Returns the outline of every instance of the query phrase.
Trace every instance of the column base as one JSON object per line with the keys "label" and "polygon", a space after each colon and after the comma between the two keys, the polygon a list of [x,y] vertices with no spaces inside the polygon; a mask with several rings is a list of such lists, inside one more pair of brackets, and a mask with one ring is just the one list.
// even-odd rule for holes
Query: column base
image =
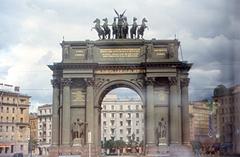
{"label": "column base", "polygon": [[[80,155],[82,157],[88,157],[89,155],[89,145],[78,146],[62,145],[60,146],[51,146],[49,149],[49,156],[54,157],[59,157],[59,155]],[[99,147],[91,146],[91,156],[95,157],[99,157],[101,152],[101,148]]]}

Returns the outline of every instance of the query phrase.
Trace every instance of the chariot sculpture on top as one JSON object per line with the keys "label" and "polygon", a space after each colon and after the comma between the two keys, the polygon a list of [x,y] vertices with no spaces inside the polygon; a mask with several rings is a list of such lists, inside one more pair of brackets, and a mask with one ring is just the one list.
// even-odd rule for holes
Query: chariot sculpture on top
{"label": "chariot sculpture on top", "polygon": [[137,18],[135,17],[133,17],[133,21],[132,25],[129,25],[127,21],[127,17],[125,16],[124,15],[126,11],[126,10],[121,14],[120,14],[114,9],[115,12],[117,16],[115,17],[114,17],[112,25],[108,24],[108,20],[109,19],[105,18],[101,20],[105,23],[102,26],[101,23],[100,19],[97,18],[92,22],[95,23],[95,26],[91,28],[94,29],[97,31],[100,40],[101,39],[111,39],[111,29],[108,27],[111,26],[112,28],[112,39],[125,39],[129,38],[129,26],[131,26],[130,33],[130,38],[133,39],[143,39],[144,32],[146,28],[149,28],[146,25],[147,19],[145,18],[142,19],[142,24],[140,25],[137,24]]}

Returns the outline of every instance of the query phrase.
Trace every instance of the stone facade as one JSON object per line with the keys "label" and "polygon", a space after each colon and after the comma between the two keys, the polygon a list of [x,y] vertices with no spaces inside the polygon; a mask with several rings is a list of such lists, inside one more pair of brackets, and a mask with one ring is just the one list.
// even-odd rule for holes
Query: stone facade
{"label": "stone facade", "polygon": [[48,104],[37,107],[39,108],[38,109],[38,114],[37,112],[38,118],[38,141],[39,155],[48,155],[50,144],[51,146],[52,138],[52,105]]}
{"label": "stone facade", "polygon": [[[145,146],[145,154],[152,155],[160,152],[159,145],[163,146],[189,144],[188,95],[188,85],[189,81],[188,74],[191,64],[184,62],[178,60],[178,50],[180,42],[177,40],[136,40],[128,39],[120,40],[115,40],[87,41],[64,41],[61,43],[62,49],[62,62],[48,66],[53,72],[53,78],[52,82],[53,88],[53,129],[52,152],[60,154],[79,154],[76,152],[72,152],[74,145],[80,145],[79,152],[89,142],[92,142],[92,152],[99,153],[101,142],[101,125],[100,121],[101,111],[101,103],[105,95],[111,90],[118,87],[124,87],[132,89],[138,93],[143,101],[145,108],[144,116],[145,134],[144,140]],[[164,137],[160,136],[156,132],[160,123],[166,124]],[[91,141],[88,138],[88,132],[91,132]],[[77,131],[76,126],[80,127]],[[82,152],[82,156],[86,155]]]}
{"label": "stone facade", "polygon": [[28,153],[28,145],[30,136],[29,121],[29,112],[30,100],[30,96],[15,92],[0,90],[0,156],[10,156],[14,154],[15,153],[20,152],[27,156]]}
{"label": "stone facade", "polygon": [[38,150],[37,146],[38,138],[38,118],[37,113],[30,113],[29,119],[30,131],[30,137],[31,145],[29,145],[29,148],[32,154],[34,155],[38,155]]}
{"label": "stone facade", "polygon": [[218,130],[219,138],[219,142],[223,144],[228,145],[228,152],[231,153],[235,153],[240,154],[240,102],[240,85],[232,86],[234,87],[227,88],[223,85],[218,85],[214,90],[214,94],[213,98],[215,103],[218,107],[217,110]]}
{"label": "stone facade", "polygon": [[116,141],[117,140],[121,140],[127,143],[130,142],[131,139],[138,142],[139,144],[144,138],[144,117],[143,104],[140,98],[138,99],[118,99],[117,95],[115,94],[107,94],[102,103],[101,122],[101,140],[103,143],[111,139]]}
{"label": "stone facade", "polygon": [[210,139],[209,134],[209,117],[210,113],[209,108],[207,105],[208,102],[206,101],[195,101],[197,102],[192,102],[190,106],[189,105],[190,127],[190,139],[191,141],[196,140],[203,142],[205,142],[209,140]]}

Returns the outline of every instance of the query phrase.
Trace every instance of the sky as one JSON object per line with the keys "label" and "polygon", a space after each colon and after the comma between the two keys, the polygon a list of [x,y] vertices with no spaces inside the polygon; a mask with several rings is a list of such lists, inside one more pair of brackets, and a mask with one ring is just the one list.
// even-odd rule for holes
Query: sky
{"label": "sky", "polygon": [[234,0],[166,0],[123,0],[119,1],[107,0],[37,0],[0,0],[0,83],[5,83],[20,86],[21,92],[32,96],[31,101],[31,111],[36,110],[37,106],[43,104],[52,102],[52,88],[50,81],[53,75],[46,65],[61,61],[61,48],[59,43],[63,40],[63,35],[65,40],[79,41],[88,39],[93,40],[98,40],[95,30],[91,31],[91,27],[94,26],[93,21],[97,18],[101,19],[107,17],[110,24],[115,15],[114,8],[119,12],[126,10],[125,14],[128,18],[128,23],[131,23],[133,17],[137,17],[139,24],[144,16],[147,19],[149,30],[146,30],[144,39],[174,39],[174,35],[181,43],[183,60],[194,63],[189,75],[191,80],[189,88],[190,100],[200,100],[206,98],[210,98],[215,87],[220,84],[224,84],[228,87],[236,84],[240,84],[240,52],[239,54],[240,46],[240,0]]}

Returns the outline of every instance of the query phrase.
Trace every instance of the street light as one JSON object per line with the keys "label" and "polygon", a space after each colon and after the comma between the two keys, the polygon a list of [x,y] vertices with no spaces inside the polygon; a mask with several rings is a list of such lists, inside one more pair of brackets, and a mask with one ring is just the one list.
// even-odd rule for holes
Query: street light
{"label": "street light", "polygon": [[32,144],[31,137],[29,137],[28,140],[28,154],[30,154],[30,157],[32,157]]}

